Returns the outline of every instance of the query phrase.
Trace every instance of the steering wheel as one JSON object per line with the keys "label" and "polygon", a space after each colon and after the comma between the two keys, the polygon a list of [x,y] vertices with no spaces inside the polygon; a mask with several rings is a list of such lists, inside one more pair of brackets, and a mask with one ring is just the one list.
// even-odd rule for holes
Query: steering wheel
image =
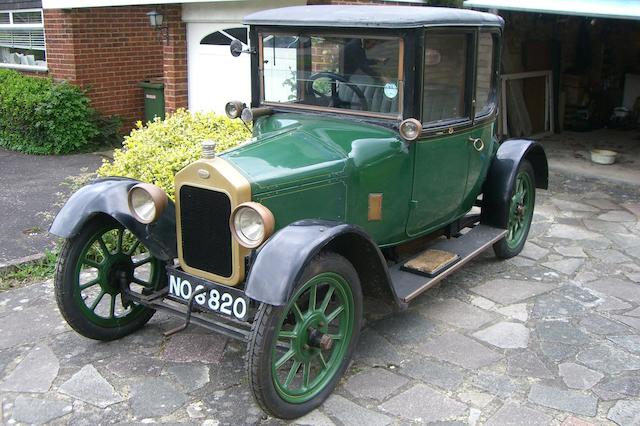
{"label": "steering wheel", "polygon": [[313,87],[315,81],[321,78],[326,78],[330,80],[341,82],[351,89],[356,95],[360,102],[360,110],[364,111],[368,111],[368,103],[361,89],[356,84],[349,82],[347,78],[339,74],[327,71],[321,71],[311,75],[307,81],[305,89],[306,93],[312,93],[322,99],[330,98],[328,101],[328,106],[332,107],[337,105],[342,102],[339,98],[334,85],[332,89],[332,93],[330,97],[325,94],[318,91]]}

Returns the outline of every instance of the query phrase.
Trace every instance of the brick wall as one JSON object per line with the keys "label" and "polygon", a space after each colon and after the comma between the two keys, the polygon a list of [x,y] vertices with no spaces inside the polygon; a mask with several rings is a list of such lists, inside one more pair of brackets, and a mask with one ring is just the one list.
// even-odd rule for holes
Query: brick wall
{"label": "brick wall", "polygon": [[163,43],[157,32],[150,27],[146,14],[150,7],[106,7],[68,10],[45,10],[45,31],[47,39],[47,58],[49,73],[55,80],[65,80],[86,88],[95,108],[106,116],[117,115],[123,118],[125,128],[143,117],[144,105],[142,89],[137,86],[140,80],[163,76]]}
{"label": "brick wall", "polygon": [[163,68],[165,87],[165,108],[167,112],[172,112],[179,108],[187,108],[188,104],[187,51],[186,25],[181,18],[181,9],[179,5],[176,7],[166,8],[164,14],[168,29],[168,40],[163,47]]}

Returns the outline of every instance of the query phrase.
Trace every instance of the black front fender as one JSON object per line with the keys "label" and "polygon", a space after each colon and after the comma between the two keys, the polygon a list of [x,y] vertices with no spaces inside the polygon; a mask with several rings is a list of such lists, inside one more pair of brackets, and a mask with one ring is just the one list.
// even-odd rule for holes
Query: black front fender
{"label": "black front fender", "polygon": [[318,220],[303,220],[294,223],[280,230],[265,243],[256,254],[246,282],[245,291],[248,297],[258,301],[278,306],[286,305],[304,269],[321,250],[331,250],[343,256],[352,263],[358,274],[365,293],[374,287],[389,291],[395,297],[384,258],[378,247],[365,231],[356,226],[337,222]]}
{"label": "black front fender", "polygon": [[482,216],[483,223],[500,228],[506,228],[508,220],[508,209],[511,190],[516,178],[518,167],[523,160],[527,160],[532,164],[535,175],[535,183],[537,188],[548,189],[548,165],[546,155],[542,145],[533,140],[513,139],[504,142],[500,145],[489,169],[487,177],[483,187]]}
{"label": "black front fender", "polygon": [[57,215],[50,228],[49,233],[65,238],[70,238],[76,235],[87,221],[96,215],[105,214],[115,219],[136,236],[149,250],[152,255],[161,260],[169,260],[177,257],[175,210],[175,204],[170,200],[164,212],[156,222],[146,225],[139,222],[131,215],[128,205],[127,197],[129,189],[140,182],[134,179],[114,177],[110,177],[96,180],[80,189],[71,196]]}

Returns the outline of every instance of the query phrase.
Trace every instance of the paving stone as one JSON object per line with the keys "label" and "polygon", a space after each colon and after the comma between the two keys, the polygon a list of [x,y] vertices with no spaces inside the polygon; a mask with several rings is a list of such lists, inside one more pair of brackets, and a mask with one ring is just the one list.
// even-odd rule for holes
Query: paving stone
{"label": "paving stone", "polygon": [[362,407],[343,397],[337,394],[333,394],[324,403],[323,408],[331,415],[339,420],[344,424],[360,425],[383,426],[391,423],[393,419],[387,416]]}
{"label": "paving stone", "polygon": [[600,209],[605,210],[615,210],[619,209],[618,205],[607,199],[591,199],[589,200],[584,200],[585,202]]}
{"label": "paving stone", "polygon": [[622,315],[612,315],[612,318],[625,324],[636,329],[636,330],[640,331],[640,318]]}
{"label": "paving stone", "polygon": [[[243,385],[233,387],[211,393],[206,393],[200,398],[207,404],[207,417],[215,420],[223,424],[232,426],[239,425],[252,425],[261,424],[265,415],[256,404],[250,390],[245,381]],[[182,410],[178,410],[172,417],[180,416]]]}
{"label": "paving stone", "polygon": [[636,258],[640,259],[640,246],[635,246],[637,247],[632,247],[628,248],[625,250],[626,254],[630,255]]}
{"label": "paving stone", "polygon": [[601,380],[605,376],[601,373],[575,363],[564,363],[559,365],[559,374],[567,386],[571,388],[584,390],[589,389]]}
{"label": "paving stone", "polygon": [[608,339],[628,351],[634,354],[640,355],[640,335],[626,335],[624,336],[607,336]]}
{"label": "paving stone", "polygon": [[586,212],[598,212],[600,208],[590,205],[584,204],[579,202],[563,200],[558,198],[552,199],[552,203],[562,211],[567,211],[567,210],[571,211]]}
{"label": "paving stone", "polygon": [[539,260],[548,254],[549,250],[545,249],[531,242],[526,242],[520,255],[529,258],[533,260]]}
{"label": "paving stone", "polygon": [[321,410],[316,409],[308,414],[293,421],[295,425],[306,426],[335,426],[335,423],[327,416],[320,411]]}
{"label": "paving stone", "polygon": [[[598,394],[602,396],[605,399],[622,399],[630,397],[635,398],[640,397],[640,372],[634,372],[618,377],[609,379],[597,385]],[[608,397],[607,398],[607,394],[612,396]]]}
{"label": "paving stone", "polygon": [[640,307],[638,307],[634,309],[626,312],[624,314],[625,316],[629,316],[640,317]]}
{"label": "paving stone", "polygon": [[605,296],[601,299],[601,303],[596,306],[596,310],[605,312],[612,311],[627,309],[633,306],[626,302],[612,296]]}
{"label": "paving stone", "polygon": [[601,237],[601,235],[597,233],[585,230],[584,228],[577,226],[556,223],[552,225],[548,231],[547,230],[546,236],[555,238],[568,239],[573,241],[578,240],[595,239]]}
{"label": "paving stone", "polygon": [[567,257],[571,257],[586,258],[587,256],[585,252],[583,251],[582,247],[576,246],[555,246],[554,249],[563,256]]}
{"label": "paving stone", "polygon": [[598,259],[604,263],[613,264],[623,263],[631,261],[631,259],[623,254],[619,251],[611,249],[605,249],[603,250],[588,250],[589,254],[593,257]]}
{"label": "paving stone", "polygon": [[180,384],[185,391],[190,392],[203,386],[209,382],[209,367],[201,364],[176,364],[166,368],[166,372],[179,384]]}
{"label": "paving stone", "polygon": [[588,416],[595,416],[597,408],[597,398],[590,395],[586,395],[576,391],[559,389],[554,387],[543,385],[535,382],[531,387],[528,397],[529,401],[543,406],[560,410]]}
{"label": "paving stone", "polygon": [[631,328],[616,322],[607,319],[599,315],[593,314],[588,314],[579,323],[587,332],[602,335],[609,335],[626,334],[633,331]]}
{"label": "paving stone", "polygon": [[383,335],[390,340],[403,344],[412,344],[429,336],[435,334],[438,328],[434,322],[427,319],[422,315],[415,311],[404,311],[406,312],[396,313],[384,318],[372,325],[372,328]]}
{"label": "paving stone", "polygon": [[507,357],[507,373],[509,376],[520,377],[532,377],[544,379],[547,378],[554,378],[554,376],[533,351],[524,351],[515,353],[514,353]]}
{"label": "paving stone", "polygon": [[12,417],[14,421],[30,424],[43,424],[72,412],[72,406],[69,402],[58,400],[33,398],[23,395],[18,395],[15,400]]}
{"label": "paving stone", "polygon": [[176,362],[192,362],[197,361],[205,363],[219,363],[226,344],[226,338],[218,334],[192,334],[183,332],[172,336],[166,345],[162,355],[165,360]]}
{"label": "paving stone", "polygon": [[91,404],[101,408],[123,401],[124,399],[102,375],[97,371],[93,365],[90,364],[85,366],[68,380],[60,386],[59,391],[74,398]]}
{"label": "paving stone", "polygon": [[622,249],[626,249],[634,247],[640,246],[640,236],[627,232],[622,233],[611,233],[607,234],[607,238],[613,242],[617,246]]}
{"label": "paving stone", "polygon": [[207,416],[206,411],[206,407],[203,401],[197,401],[188,405],[186,409],[189,418],[195,419],[204,418]]}
{"label": "paving stone", "polygon": [[403,377],[380,368],[372,368],[359,373],[349,378],[344,386],[350,393],[356,397],[374,399],[378,401],[382,401],[396,390],[406,384],[409,381]]}
{"label": "paving stone", "polygon": [[57,310],[50,308],[32,307],[23,310],[12,312],[2,318],[2,325],[3,330],[0,334],[0,349],[27,344],[37,344],[47,338],[62,333],[69,331],[70,327],[64,321]]}
{"label": "paving stone", "polygon": [[585,284],[585,286],[600,293],[616,297],[616,298],[636,303],[640,303],[640,285],[614,278],[603,278],[605,279],[595,281]]}
{"label": "paving stone", "polygon": [[522,348],[527,348],[529,341],[529,329],[519,323],[505,322],[501,322],[474,333],[473,336],[479,339],[498,347],[505,349]]}
{"label": "paving stone", "polygon": [[390,342],[372,329],[365,329],[362,333],[359,339],[355,357],[357,359],[373,366],[388,366],[389,364],[400,365],[403,360],[403,356],[398,351]]}
{"label": "paving stone", "polygon": [[133,376],[155,376],[159,375],[162,369],[162,362],[156,358],[145,356],[136,356],[129,354],[111,362],[107,365],[107,369],[111,372],[121,377],[127,378]]}
{"label": "paving stone", "polygon": [[456,370],[447,366],[427,360],[423,358],[415,358],[403,364],[400,372],[411,377],[440,387],[448,390],[452,390],[458,387],[462,382],[464,378],[463,374]]}
{"label": "paving stone", "polygon": [[626,202],[621,204],[622,208],[623,207],[640,218],[640,203],[636,202]]}
{"label": "paving stone", "polygon": [[460,416],[467,410],[467,406],[444,395],[423,384],[418,384],[395,397],[380,406],[384,410],[407,419],[417,421],[423,423],[446,420],[450,418]]}
{"label": "paving stone", "polygon": [[614,233],[621,233],[628,232],[628,230],[623,224],[598,220],[584,219],[583,222],[584,225],[588,230],[603,233],[607,235]]}
{"label": "paving stone", "polygon": [[607,418],[622,426],[640,426],[640,400],[630,401],[623,400],[625,401],[619,401],[611,408],[607,414]]}
{"label": "paving stone", "polygon": [[185,395],[179,391],[167,380],[160,378],[147,378],[138,380],[131,385],[131,407],[135,416],[139,418],[158,417],[172,413],[184,404],[187,399]]}
{"label": "paving stone", "polygon": [[48,391],[57,375],[59,370],[59,361],[48,346],[42,345],[34,347],[5,379],[0,385],[0,391],[15,392],[43,393]]}
{"label": "paving stone", "polygon": [[553,290],[556,286],[552,284],[542,283],[531,281],[523,281],[504,279],[498,279],[487,282],[485,284],[469,289],[473,292],[503,305],[507,305],[519,302],[534,296]]}
{"label": "paving stone", "polygon": [[584,259],[571,258],[550,262],[541,263],[546,267],[567,275],[571,275],[584,264]]}
{"label": "paving stone", "polygon": [[543,412],[518,404],[507,402],[494,414],[489,419],[486,424],[488,426],[546,426],[552,423],[552,418]]}
{"label": "paving stone", "polygon": [[502,358],[501,354],[489,349],[469,338],[455,332],[447,332],[420,345],[419,349],[424,354],[470,369],[475,369],[495,362]]}
{"label": "paving stone", "polygon": [[493,401],[495,397],[487,393],[476,391],[467,391],[459,394],[458,397],[461,401],[481,408],[485,407]]}
{"label": "paving stone", "polygon": [[566,359],[575,355],[578,351],[578,347],[566,344],[559,343],[555,342],[550,342],[540,341],[539,343],[540,349],[544,356],[553,361],[558,362]]}
{"label": "paving stone", "polygon": [[527,305],[523,303],[519,304],[510,305],[497,309],[497,312],[501,313],[501,314],[511,318],[522,322],[526,322],[529,316],[528,312]]}
{"label": "paving stone", "polygon": [[471,295],[470,298],[470,303],[473,305],[485,310],[494,310],[496,306],[496,303],[490,300],[480,296]]}
{"label": "paving stone", "polygon": [[519,389],[516,383],[509,378],[508,376],[485,371],[481,371],[477,375],[473,377],[472,381],[473,385],[482,389],[503,399],[511,396]]}
{"label": "paving stone", "polygon": [[640,369],[640,357],[628,353],[616,347],[604,344],[601,344],[596,346],[585,349],[576,356],[577,361],[589,367],[599,371],[615,374],[623,371]]}
{"label": "paving stone", "polygon": [[613,210],[615,211],[610,211],[596,217],[600,220],[611,222],[631,222],[636,221],[635,215],[626,211],[622,210]]}
{"label": "paving stone", "polygon": [[574,285],[567,285],[559,289],[558,293],[572,300],[587,304],[590,304],[601,299],[594,294],[588,289]]}
{"label": "paving stone", "polygon": [[543,318],[560,318],[578,316],[582,315],[588,309],[582,304],[566,297],[560,292],[555,292],[553,293],[543,295],[536,298],[531,314],[532,318],[542,319]]}
{"label": "paving stone", "polygon": [[640,283],[640,273],[625,273],[626,276],[632,281],[636,283]]}
{"label": "paving stone", "polygon": [[596,426],[595,424],[584,420],[573,416],[569,416],[562,422],[561,426]]}
{"label": "paving stone", "polygon": [[591,340],[589,336],[577,328],[563,321],[546,321],[536,324],[536,330],[539,337],[542,341],[562,343],[569,345],[583,346],[589,343]]}
{"label": "paving stone", "polygon": [[446,300],[437,302],[428,306],[425,310],[425,315],[430,318],[439,321],[447,323],[456,327],[467,329],[476,329],[494,319],[495,315],[473,306],[455,299],[448,299]]}

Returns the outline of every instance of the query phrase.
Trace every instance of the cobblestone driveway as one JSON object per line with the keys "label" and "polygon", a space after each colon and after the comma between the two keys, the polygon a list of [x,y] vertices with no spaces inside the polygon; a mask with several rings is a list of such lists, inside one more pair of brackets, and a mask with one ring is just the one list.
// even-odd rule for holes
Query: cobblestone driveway
{"label": "cobblestone driveway", "polygon": [[[321,409],[298,421],[303,424],[355,424],[364,425],[445,422],[449,424],[485,424],[568,425],[601,424],[640,425],[640,209],[637,188],[598,184],[553,175],[551,192],[540,192],[531,237],[522,255],[507,262],[498,261],[489,252],[421,298],[402,314],[391,314],[389,306],[367,302],[368,319],[353,366],[337,390]],[[98,343],[83,338],[70,331],[55,308],[51,282],[0,294],[0,392],[4,423],[81,424],[155,422],[206,424],[280,423],[264,417],[251,399],[244,374],[244,346],[194,328],[165,340],[161,333],[178,322],[158,314],[143,331],[116,342]]]}

